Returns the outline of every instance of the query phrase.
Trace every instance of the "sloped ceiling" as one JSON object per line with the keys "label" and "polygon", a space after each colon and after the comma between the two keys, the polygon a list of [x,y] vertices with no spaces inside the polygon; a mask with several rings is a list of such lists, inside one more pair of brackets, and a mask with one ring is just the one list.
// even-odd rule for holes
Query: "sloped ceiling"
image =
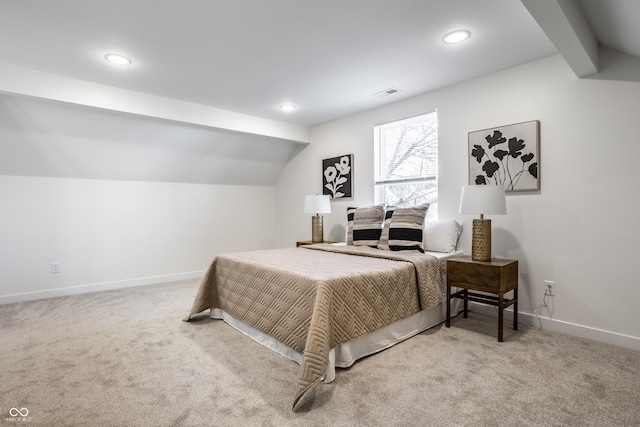
{"label": "sloped ceiling", "polygon": [[[296,0],[189,0],[114,0],[107,2],[79,0],[31,0],[27,2],[0,2],[0,174],[272,186],[286,161],[309,142],[308,127],[560,52],[579,77],[597,74],[603,45],[635,60],[640,52],[639,29],[631,17],[640,15],[640,2],[633,0],[482,0],[363,0],[308,2]],[[472,38],[459,46],[446,46],[441,39],[449,30],[470,29]],[[114,51],[130,55],[134,63],[120,69],[104,61],[104,54]],[[276,107],[285,101],[297,104],[298,109],[285,114]],[[392,86],[401,91],[380,98],[372,95]]]}
{"label": "sloped ceiling", "polygon": [[600,44],[607,47],[640,59],[640,25],[638,25],[638,19],[640,19],[640,3],[636,0],[581,0],[580,5],[582,10],[585,14],[591,30]]}
{"label": "sloped ceiling", "polygon": [[283,166],[299,144],[291,141],[237,132],[218,130],[200,126],[179,124],[168,121],[94,109],[80,106],[20,97],[0,96],[0,172],[7,175],[129,180],[171,182],[269,186],[274,184]]}

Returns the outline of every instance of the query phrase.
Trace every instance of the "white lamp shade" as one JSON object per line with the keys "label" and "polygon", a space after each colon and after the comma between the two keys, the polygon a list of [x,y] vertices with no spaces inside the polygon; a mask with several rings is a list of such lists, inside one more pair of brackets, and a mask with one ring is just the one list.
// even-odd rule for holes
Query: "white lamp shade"
{"label": "white lamp shade", "polygon": [[331,213],[330,195],[306,195],[305,198],[304,209],[304,213],[309,214],[318,214]]}
{"label": "white lamp shade", "polygon": [[506,215],[506,206],[505,191],[503,186],[493,185],[463,185],[460,201],[459,213],[464,214]]}

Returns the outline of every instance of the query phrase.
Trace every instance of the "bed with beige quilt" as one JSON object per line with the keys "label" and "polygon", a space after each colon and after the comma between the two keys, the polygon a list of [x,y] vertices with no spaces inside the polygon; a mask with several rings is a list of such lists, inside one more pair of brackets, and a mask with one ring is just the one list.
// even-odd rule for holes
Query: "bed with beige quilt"
{"label": "bed with beige quilt", "polygon": [[320,244],[301,247],[254,251],[219,255],[213,261],[202,282],[187,320],[209,308],[211,317],[223,319],[236,328],[301,365],[293,402],[294,408],[306,394],[322,380],[332,381],[335,368],[350,366],[357,358],[379,351],[441,322],[443,318],[443,259],[460,253],[433,254],[410,251],[393,252],[376,249],[366,246],[341,246]]}

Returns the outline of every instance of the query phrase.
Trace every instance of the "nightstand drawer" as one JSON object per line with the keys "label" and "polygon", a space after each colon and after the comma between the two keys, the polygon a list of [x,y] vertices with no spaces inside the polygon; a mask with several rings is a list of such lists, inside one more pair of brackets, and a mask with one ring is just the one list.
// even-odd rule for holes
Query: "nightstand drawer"
{"label": "nightstand drawer", "polygon": [[447,265],[447,277],[452,286],[458,286],[455,284],[464,284],[467,288],[481,291],[485,290],[489,292],[494,291],[504,291],[517,286],[518,280],[518,265],[517,261],[498,259],[494,259],[487,262],[479,262],[471,261],[470,257],[462,257],[448,260]]}
{"label": "nightstand drawer", "polygon": [[495,267],[475,264],[467,265],[455,262],[450,264],[447,276],[450,282],[455,285],[455,283],[464,283],[469,285],[478,286],[489,289],[500,290],[500,269]]}

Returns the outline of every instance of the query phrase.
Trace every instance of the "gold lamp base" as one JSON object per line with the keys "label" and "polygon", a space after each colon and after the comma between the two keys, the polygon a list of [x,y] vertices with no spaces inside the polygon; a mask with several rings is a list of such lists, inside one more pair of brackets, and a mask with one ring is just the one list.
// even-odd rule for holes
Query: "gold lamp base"
{"label": "gold lamp base", "polygon": [[485,219],[473,219],[472,244],[472,260],[484,262],[491,260],[491,220]]}
{"label": "gold lamp base", "polygon": [[312,242],[317,243],[321,243],[324,241],[323,236],[323,217],[319,215],[313,215],[312,218]]}

